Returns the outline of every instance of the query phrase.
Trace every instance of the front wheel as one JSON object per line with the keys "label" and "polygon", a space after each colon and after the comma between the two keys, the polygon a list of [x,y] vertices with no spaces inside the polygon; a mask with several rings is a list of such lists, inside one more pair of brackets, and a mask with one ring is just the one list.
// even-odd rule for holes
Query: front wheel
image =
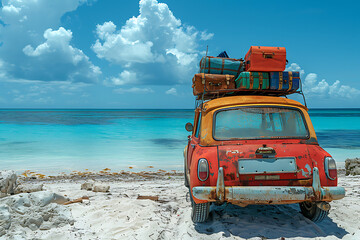
{"label": "front wheel", "polygon": [[329,212],[328,210],[326,211],[319,208],[316,203],[312,202],[301,202],[303,203],[299,203],[301,211],[302,214],[307,218],[314,222],[320,222],[327,216]]}
{"label": "front wheel", "polygon": [[205,203],[201,203],[199,204],[195,203],[192,196],[191,191],[190,192],[190,196],[192,209],[191,216],[193,222],[195,223],[199,223],[204,222],[208,219],[210,208],[210,204],[209,202]]}

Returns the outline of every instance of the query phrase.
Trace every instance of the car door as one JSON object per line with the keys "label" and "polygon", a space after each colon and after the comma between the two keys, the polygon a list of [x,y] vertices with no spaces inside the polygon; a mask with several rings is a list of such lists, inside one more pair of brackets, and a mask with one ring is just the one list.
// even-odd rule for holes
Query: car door
{"label": "car door", "polygon": [[194,124],[194,128],[191,136],[188,137],[187,155],[187,159],[186,164],[187,173],[189,173],[189,166],[191,166],[192,156],[194,151],[199,143],[199,139],[201,123],[201,113],[200,109],[196,109],[195,111]]}

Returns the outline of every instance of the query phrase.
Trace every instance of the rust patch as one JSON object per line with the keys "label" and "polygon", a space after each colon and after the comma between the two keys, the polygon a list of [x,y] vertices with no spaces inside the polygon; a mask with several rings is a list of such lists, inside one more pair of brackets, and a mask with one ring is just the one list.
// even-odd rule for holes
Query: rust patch
{"label": "rust patch", "polygon": [[210,191],[210,192],[209,196],[208,196],[210,200],[216,200],[217,198],[216,191]]}
{"label": "rust patch", "polygon": [[229,180],[235,180],[235,174],[234,173],[233,173],[226,174],[226,177],[231,179]]}
{"label": "rust patch", "polygon": [[289,180],[288,186],[312,186],[312,179],[307,179],[305,180]]}
{"label": "rust patch", "polygon": [[254,205],[262,205],[285,204],[292,204],[301,202],[303,201],[297,200],[289,200],[275,201],[271,200],[263,201],[265,200],[260,201],[256,200],[251,200],[246,201],[227,201],[235,205],[241,206]]}
{"label": "rust patch", "polygon": [[207,152],[207,150],[203,148],[197,148],[197,150],[196,150],[198,155],[202,155]]}
{"label": "rust patch", "polygon": [[228,191],[230,190],[225,188],[225,194],[224,192],[225,196],[225,200],[226,198],[226,196],[228,196],[230,192]]}

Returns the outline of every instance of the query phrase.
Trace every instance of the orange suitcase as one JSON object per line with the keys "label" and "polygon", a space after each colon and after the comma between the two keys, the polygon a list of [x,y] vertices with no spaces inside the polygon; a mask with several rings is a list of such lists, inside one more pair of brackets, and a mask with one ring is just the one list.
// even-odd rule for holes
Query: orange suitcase
{"label": "orange suitcase", "polygon": [[285,70],[286,64],[286,49],[283,47],[271,47],[255,46],[251,46],[248,52],[245,57],[245,69],[250,72],[254,71],[265,72],[281,72]]}

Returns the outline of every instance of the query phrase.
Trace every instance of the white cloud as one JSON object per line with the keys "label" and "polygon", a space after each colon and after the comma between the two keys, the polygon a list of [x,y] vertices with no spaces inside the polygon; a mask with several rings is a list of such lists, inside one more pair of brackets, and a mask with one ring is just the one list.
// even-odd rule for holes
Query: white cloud
{"label": "white cloud", "polygon": [[69,43],[72,38],[72,33],[70,30],[66,30],[62,27],[60,27],[57,31],[53,31],[51,28],[46,30],[43,35],[46,40],[47,41],[43,43],[38,46],[37,46],[35,50],[29,45],[25,46],[23,50],[24,53],[29,56],[38,56],[57,51],[58,49],[62,48],[67,52],[71,51],[73,49],[69,44]]}
{"label": "white cloud", "polygon": [[177,64],[181,65],[182,66],[187,66],[191,64],[194,60],[195,59],[196,59],[198,55],[197,53],[191,54],[192,53],[187,54],[178,50],[179,49],[174,48],[172,49],[170,49],[166,50],[166,55],[171,54],[175,56],[176,56],[177,60]]}
{"label": "white cloud", "polygon": [[125,38],[119,34],[115,33],[116,27],[111,21],[105,23],[102,25],[97,25],[97,34],[100,39],[105,41],[102,45],[99,38],[93,46],[93,50],[97,53],[98,58],[104,58],[111,62],[121,63],[134,62],[140,63],[153,62],[153,55],[150,48],[154,45],[151,41],[143,42],[136,40],[132,41]]}
{"label": "white cloud", "polygon": [[119,86],[121,85],[132,84],[137,82],[137,77],[135,72],[131,72],[127,70],[125,70],[119,74],[118,77],[114,77],[110,78],[110,84],[113,85]]}
{"label": "white cloud", "polygon": [[[140,9],[140,14],[127,20],[125,24],[117,30],[117,26],[112,21],[106,22],[101,25],[97,25],[96,32],[98,38],[92,48],[99,58],[103,58],[112,63],[122,65],[125,71],[136,73],[138,84],[157,84],[170,85],[175,83],[188,81],[191,76],[196,70],[199,56],[198,43],[200,39],[210,39],[214,34],[203,32],[200,34],[194,27],[182,25],[181,21],[174,16],[172,12],[165,3],[160,3],[155,0],[141,0],[139,5]],[[115,77],[114,80],[119,79],[119,85],[125,84],[121,77]]]}
{"label": "white cloud", "polygon": [[325,98],[346,98],[351,99],[360,96],[360,90],[346,85],[342,85],[340,81],[336,80],[333,84],[330,83],[324,79],[320,80],[318,79],[318,75],[315,73],[309,73],[305,76],[305,71],[296,63],[293,63],[285,70],[290,71],[299,71],[301,74],[302,80],[304,75],[305,79],[303,82],[303,91],[305,95],[314,98],[318,97]]}
{"label": "white cloud", "polygon": [[165,92],[166,94],[171,95],[177,95],[177,91],[176,88],[171,88]]}
{"label": "white cloud", "polygon": [[287,66],[285,71],[296,71],[300,73],[301,77],[305,74],[305,71],[302,69],[301,68],[297,63],[292,63],[288,66]]}
{"label": "white cloud", "polygon": [[11,5],[6,5],[2,8],[2,12],[5,14],[18,14],[20,12],[21,8],[16,7],[10,4]]}
{"label": "white cloud", "polygon": [[[44,34],[45,41],[39,45],[34,49],[32,46],[28,45],[23,48],[24,54],[31,57],[34,57],[36,62],[48,67],[52,66],[62,70],[54,76],[46,78],[49,80],[54,80],[90,82],[96,80],[101,73],[100,68],[92,64],[87,56],[80,50],[71,46],[70,41],[72,38],[72,32],[61,27],[57,30],[47,29]],[[59,65],[60,61],[64,66]]]}
{"label": "white cloud", "polygon": [[59,27],[61,18],[66,12],[73,11],[80,5],[88,1],[85,0],[31,0],[27,1],[15,0],[3,0],[0,14],[0,18],[5,24],[0,26],[0,41],[3,43],[0,49],[0,54],[2,61],[3,69],[0,65],[0,81],[61,81],[84,82],[95,82],[101,73],[100,68],[91,63],[88,57],[79,49],[71,45],[72,31]]}
{"label": "white cloud", "polygon": [[114,90],[114,92],[119,94],[130,93],[153,93],[154,91],[150,88],[144,88],[132,87],[134,88],[125,89],[121,88],[117,89]]}
{"label": "white cloud", "polygon": [[213,38],[214,34],[212,33],[207,33],[207,31],[205,31],[201,32],[201,34],[200,39],[206,41],[207,40],[211,40],[209,39]]}

